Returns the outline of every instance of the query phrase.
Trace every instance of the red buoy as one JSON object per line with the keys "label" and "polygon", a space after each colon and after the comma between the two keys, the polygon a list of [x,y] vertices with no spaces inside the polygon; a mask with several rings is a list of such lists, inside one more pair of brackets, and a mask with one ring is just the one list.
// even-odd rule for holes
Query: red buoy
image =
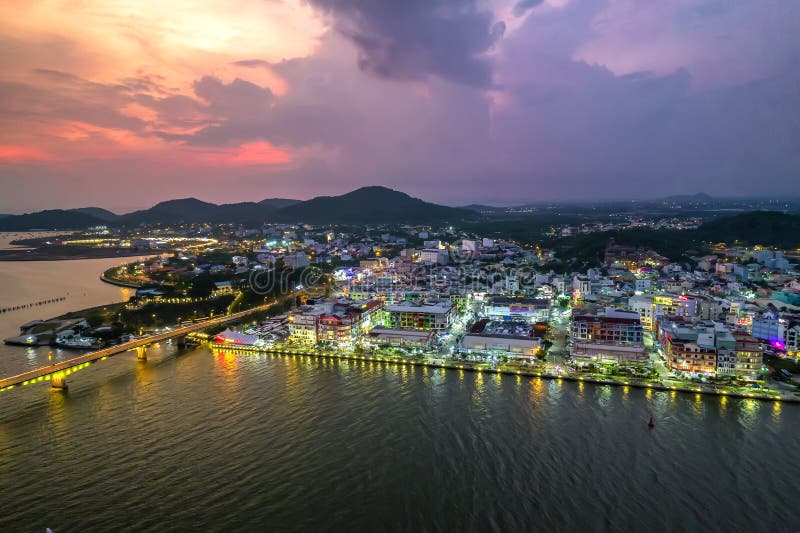
{"label": "red buoy", "polygon": [[649,428],[653,428],[655,424],[654,425],[654,420],[652,415],[651,415],[649,420],[648,425]]}

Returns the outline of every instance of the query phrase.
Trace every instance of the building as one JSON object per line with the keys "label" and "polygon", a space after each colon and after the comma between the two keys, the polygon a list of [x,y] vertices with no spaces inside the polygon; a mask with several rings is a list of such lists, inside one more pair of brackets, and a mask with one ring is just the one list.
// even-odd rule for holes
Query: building
{"label": "building", "polygon": [[550,299],[544,298],[520,298],[501,296],[493,296],[484,304],[484,312],[489,318],[504,320],[524,320],[530,322],[536,322],[547,321],[550,308]]}
{"label": "building", "polygon": [[581,364],[617,364],[623,366],[645,367],[649,359],[644,344],[642,323],[638,314],[609,308],[596,312],[584,312],[578,311],[573,314],[570,330],[572,345],[570,352],[572,358]]}
{"label": "building", "polygon": [[418,330],[391,328],[376,326],[371,329],[369,333],[369,338],[374,344],[396,346],[419,347],[429,347],[435,334],[433,330]]}
{"label": "building", "polygon": [[758,379],[763,362],[763,353],[762,346],[759,340],[748,334],[743,332],[734,332],[736,361],[736,375],[743,379],[752,381]]}
{"label": "building", "polygon": [[462,239],[462,245],[461,250],[467,252],[476,252],[480,249],[480,244],[478,240]]}
{"label": "building", "polygon": [[425,249],[420,252],[419,259],[421,262],[426,263],[442,265],[447,265],[449,261],[449,258],[447,250],[441,249]]}
{"label": "building", "polygon": [[387,305],[384,309],[384,325],[391,328],[431,330],[445,330],[450,326],[455,316],[456,308],[451,301],[443,301],[435,303],[419,303],[408,301]]}
{"label": "building", "polygon": [[373,317],[383,304],[379,300],[361,301],[342,301],[328,300],[303,307],[291,313],[288,318],[289,337],[292,341],[309,345],[314,345],[321,342],[345,347],[354,345],[362,335],[372,327]]}
{"label": "building", "polygon": [[527,321],[495,321],[485,318],[476,322],[462,339],[461,348],[470,353],[489,353],[510,358],[533,359],[541,350],[541,338],[535,334],[535,328]]}
{"label": "building", "polygon": [[288,318],[289,340],[293,342],[309,345],[316,345],[318,336],[318,324],[319,316],[324,314],[324,310],[315,308],[308,306],[290,314]]}
{"label": "building", "polygon": [[360,327],[360,316],[353,314],[323,314],[318,317],[317,324],[317,343],[331,344],[342,347],[353,346],[359,337]]}
{"label": "building", "polygon": [[743,332],[731,332],[726,325],[720,322],[705,320],[698,321],[684,317],[665,317],[659,328],[659,338],[663,346],[670,368],[674,371],[710,376],[734,376],[750,380],[756,380],[761,367],[761,346],[757,339]]}
{"label": "building", "polygon": [[591,294],[591,280],[586,276],[581,275],[577,275],[573,277],[572,284],[572,288],[573,294],[576,299],[579,299],[587,295]]}
{"label": "building", "polygon": [[305,267],[310,265],[310,261],[308,256],[303,252],[297,252],[295,253],[287,254],[283,256],[283,261],[285,266],[289,268],[293,268],[297,269]]}
{"label": "building", "polygon": [[658,295],[636,295],[629,298],[628,302],[628,306],[631,311],[638,313],[645,328],[655,331],[658,329],[658,323],[661,317],[668,316],[694,317],[697,313],[697,304],[695,299],[687,296],[666,294]]}
{"label": "building", "polygon": [[797,357],[800,350],[800,315],[790,314],[779,314],[775,312],[767,312],[760,316],[756,316],[752,317],[751,335],[776,350],[785,351],[787,356],[792,357]]}
{"label": "building", "polygon": [[219,282],[214,282],[214,288],[212,292],[212,296],[215,297],[226,295],[235,293],[233,287],[230,281],[223,281]]}

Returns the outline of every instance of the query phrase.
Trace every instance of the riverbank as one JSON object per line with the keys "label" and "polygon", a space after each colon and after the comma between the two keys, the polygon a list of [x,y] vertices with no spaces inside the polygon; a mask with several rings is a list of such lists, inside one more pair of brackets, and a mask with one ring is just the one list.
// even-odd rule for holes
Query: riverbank
{"label": "riverbank", "polygon": [[446,360],[414,359],[399,357],[351,354],[345,353],[330,353],[317,350],[309,350],[286,348],[268,348],[227,344],[210,341],[209,346],[215,350],[234,352],[262,353],[283,356],[294,356],[298,355],[331,359],[371,362],[381,362],[412,366],[417,366],[504,375],[533,377],[550,380],[559,380],[613,386],[705,395],[769,401],[780,401],[800,404],[800,397],[792,394],[775,392],[771,394],[752,392],[743,392],[736,390],[698,386],[693,387],[670,385],[665,385],[659,382],[649,382],[632,379],[619,379],[589,375],[575,375],[562,372],[556,373],[525,368],[493,367],[487,364],[464,362],[450,362]]}
{"label": "riverbank", "polygon": [[114,278],[108,277],[105,273],[100,276],[100,280],[106,283],[117,286],[121,287],[137,289],[142,287],[142,284],[138,284],[127,282],[121,281]]}
{"label": "riverbank", "polygon": [[59,246],[57,247],[45,247],[33,249],[9,250],[0,250],[0,261],[62,261],[71,260],[104,259],[122,257],[141,257],[144,251],[126,248],[97,248],[79,247]]}

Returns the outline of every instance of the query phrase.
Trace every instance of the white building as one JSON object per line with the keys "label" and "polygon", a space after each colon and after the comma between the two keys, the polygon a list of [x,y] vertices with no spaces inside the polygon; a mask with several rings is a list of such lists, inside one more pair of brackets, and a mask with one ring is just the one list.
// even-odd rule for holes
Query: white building
{"label": "white building", "polygon": [[464,239],[462,242],[462,251],[477,252],[479,248],[479,244],[477,240],[472,240]]}

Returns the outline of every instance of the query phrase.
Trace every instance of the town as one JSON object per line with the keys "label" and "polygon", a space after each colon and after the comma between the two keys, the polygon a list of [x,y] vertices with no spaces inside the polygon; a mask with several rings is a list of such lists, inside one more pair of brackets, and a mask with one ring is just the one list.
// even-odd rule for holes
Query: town
{"label": "town", "polygon": [[112,326],[125,340],[275,300],[281,295],[296,294],[250,322],[221,327],[195,337],[219,350],[258,351],[385,359],[486,371],[526,373],[540,376],[777,399],[797,399],[798,344],[800,333],[800,279],[797,272],[798,251],[717,243],[683,261],[672,261],[651,247],[607,243],[596,265],[583,271],[566,270],[556,251],[538,245],[482,236],[447,225],[340,225],[266,224],[257,228],[206,225],[176,231],[161,230],[129,240],[127,244],[153,256],[106,271],[103,280],[136,288],[136,295],[127,303],[72,315],[80,319],[59,328],[47,327],[47,322],[27,324],[19,343],[33,343],[30,331],[47,331],[43,341],[67,348],[97,349]]}

